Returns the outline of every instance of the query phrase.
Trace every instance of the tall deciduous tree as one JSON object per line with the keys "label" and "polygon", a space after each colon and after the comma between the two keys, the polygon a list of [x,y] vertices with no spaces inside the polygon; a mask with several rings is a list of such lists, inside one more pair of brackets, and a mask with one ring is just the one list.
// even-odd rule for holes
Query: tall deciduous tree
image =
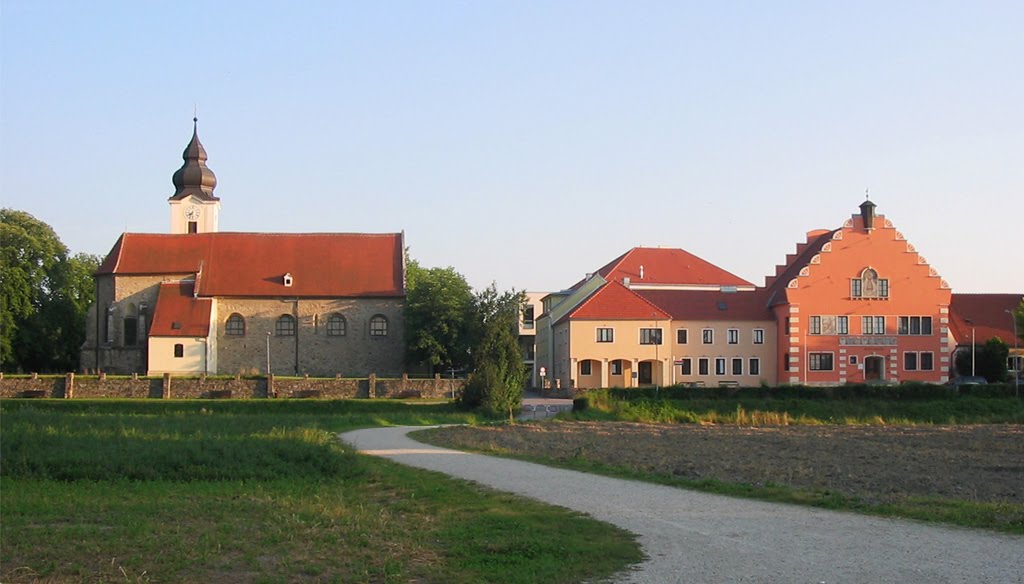
{"label": "tall deciduous tree", "polygon": [[67,249],[50,226],[25,212],[3,208],[0,212],[0,365],[4,370],[45,371],[69,371],[77,368],[79,351],[85,337],[85,314],[94,297],[94,287],[91,275],[99,264],[99,257],[82,254],[70,257]]}
{"label": "tall deciduous tree", "polygon": [[501,293],[492,285],[477,294],[474,302],[476,317],[474,321],[476,328],[472,353],[474,371],[461,398],[462,405],[481,408],[493,414],[509,415],[510,419],[521,403],[526,376],[517,331],[519,316],[525,307],[526,299],[524,293],[513,290]]}
{"label": "tall deciduous tree", "polygon": [[[976,375],[983,377],[990,382],[1001,382],[1007,380],[1007,360],[1009,353],[1009,346],[999,338],[990,338],[982,345],[974,347],[974,370]],[[955,364],[959,375],[969,375],[972,370],[972,354],[970,350],[958,351]]]}
{"label": "tall deciduous tree", "polygon": [[414,260],[408,260],[407,265],[407,281],[405,314],[406,322],[406,357],[408,365],[429,367],[432,373],[448,369],[462,370],[469,366],[474,313],[473,292],[463,276],[452,268],[423,268]]}

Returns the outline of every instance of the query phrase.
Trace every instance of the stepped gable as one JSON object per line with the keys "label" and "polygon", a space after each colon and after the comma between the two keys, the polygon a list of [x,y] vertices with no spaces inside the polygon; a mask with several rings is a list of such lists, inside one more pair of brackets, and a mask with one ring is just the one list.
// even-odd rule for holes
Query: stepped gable
{"label": "stepped gable", "polygon": [[[400,297],[404,295],[404,234],[337,234],[231,233],[213,232],[196,234],[148,234],[126,233],[121,236],[97,271],[97,275],[197,275],[198,287],[196,293],[201,296],[246,297]],[[285,286],[285,274],[291,275],[291,286]]]}
{"label": "stepped gable", "polygon": [[607,283],[576,308],[561,318],[558,322],[562,322],[567,319],[584,320],[640,320],[647,319],[666,320],[670,318],[669,314],[634,291],[627,288],[619,282],[613,281]]}
{"label": "stepped gable", "polygon": [[798,244],[796,252],[788,255],[784,264],[776,266],[776,276],[766,277],[765,288],[769,293],[766,298],[768,307],[788,302],[786,290],[789,282],[798,276],[801,270],[809,265],[813,257],[819,253],[832,239],[839,230],[835,230],[816,230],[808,233],[806,242]]}
{"label": "stepped gable", "polygon": [[1021,305],[1024,294],[982,294],[952,293],[950,307],[950,327],[956,342],[960,344],[969,343],[973,327],[977,344],[982,344],[989,339],[997,337],[1012,347],[1014,343],[1013,317],[1005,311],[1012,312]]}
{"label": "stepped gable", "polygon": [[213,301],[209,298],[196,298],[194,294],[194,281],[180,281],[163,283],[160,287],[149,335],[160,337],[209,337],[210,321]]}
{"label": "stepped gable", "polygon": [[775,317],[767,305],[768,291],[762,288],[752,292],[730,292],[694,290],[681,291],[677,290],[640,290],[636,293],[666,311],[675,320],[742,321],[775,321]]}

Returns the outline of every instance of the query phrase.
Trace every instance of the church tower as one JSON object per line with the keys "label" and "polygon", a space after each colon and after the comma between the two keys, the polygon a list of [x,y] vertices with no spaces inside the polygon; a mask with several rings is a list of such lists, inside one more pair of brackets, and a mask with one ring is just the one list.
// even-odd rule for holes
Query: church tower
{"label": "church tower", "polygon": [[171,219],[171,234],[204,233],[218,231],[218,225],[220,206],[220,199],[213,194],[217,181],[213,171],[206,166],[207,154],[197,135],[197,118],[194,118],[194,129],[192,138],[182,154],[184,164],[173,174],[172,181],[176,190],[169,200]]}

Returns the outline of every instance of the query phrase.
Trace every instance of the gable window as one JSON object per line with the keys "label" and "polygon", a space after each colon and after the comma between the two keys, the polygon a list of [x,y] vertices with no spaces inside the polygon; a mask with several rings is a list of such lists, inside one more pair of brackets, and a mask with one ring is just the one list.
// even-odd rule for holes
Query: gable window
{"label": "gable window", "polygon": [[885,335],[885,316],[864,316],[862,319],[862,335]]}
{"label": "gable window", "polygon": [[698,371],[699,375],[705,376],[709,374],[709,363],[710,363],[708,358],[700,358],[698,361]]}
{"label": "gable window", "polygon": [[610,374],[616,376],[622,375],[622,360],[614,360],[610,362]]}
{"label": "gable window", "polygon": [[879,278],[877,271],[871,268],[866,268],[861,274],[860,278],[851,279],[851,298],[889,298],[889,283],[888,279]]}
{"label": "gable window", "polygon": [[739,340],[739,333],[738,329],[727,329],[727,340],[728,344],[738,344]]}
{"label": "gable window", "polygon": [[743,358],[732,358],[732,375],[742,375],[743,371]]}
{"label": "gable window", "polygon": [[682,359],[680,364],[681,368],[681,374],[687,376],[692,375],[692,360],[693,359],[689,358]]}
{"label": "gable window", "polygon": [[833,353],[809,353],[809,369],[813,371],[833,371]]}
{"label": "gable window", "polygon": [[602,327],[597,329],[597,342],[602,343],[610,343],[614,341],[614,329],[606,327]]}
{"label": "gable window", "polygon": [[837,325],[837,334],[841,335],[845,335],[849,334],[849,316],[838,316],[836,321]]}
{"label": "gable window", "polygon": [[592,374],[592,364],[591,360],[585,360],[580,362],[580,375],[588,376]]}
{"label": "gable window", "polygon": [[369,333],[371,337],[383,337],[388,335],[388,322],[387,318],[379,314],[371,317],[370,324]]}
{"label": "gable window", "polygon": [[726,375],[726,358],[715,358],[715,367],[716,375]]}
{"label": "gable window", "polygon": [[688,329],[677,329],[677,344],[688,344]]}
{"label": "gable window", "polygon": [[702,334],[702,344],[714,344],[714,329],[703,329]]}
{"label": "gable window", "polygon": [[236,313],[230,315],[225,324],[225,334],[231,336],[243,336],[245,333],[245,320],[240,314]]}
{"label": "gable window", "polygon": [[662,330],[659,328],[640,328],[640,344],[645,345],[658,345],[662,344]]}
{"label": "gable window", "polygon": [[906,316],[900,316],[898,323],[898,334],[903,335],[932,335],[932,317]]}
{"label": "gable window", "polygon": [[184,349],[183,344],[174,344],[174,358],[183,358],[184,353]]}
{"label": "gable window", "polygon": [[753,344],[764,344],[764,329],[753,329]]}
{"label": "gable window", "polygon": [[749,360],[748,373],[751,375],[759,375],[760,371],[760,367],[759,358],[750,358]]}
{"label": "gable window", "polygon": [[275,326],[275,336],[295,336],[295,318],[287,314],[283,314],[277,320]]}
{"label": "gable window", "polygon": [[327,336],[345,336],[347,331],[347,324],[345,318],[339,314],[335,313],[328,316],[327,327]]}
{"label": "gable window", "polygon": [[821,316],[811,316],[809,320],[809,334],[814,335],[821,335]]}

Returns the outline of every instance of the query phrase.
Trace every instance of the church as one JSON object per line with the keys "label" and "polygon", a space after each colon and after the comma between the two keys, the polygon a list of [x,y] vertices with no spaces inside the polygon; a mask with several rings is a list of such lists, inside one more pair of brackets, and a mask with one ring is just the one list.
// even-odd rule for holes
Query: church
{"label": "church", "polygon": [[121,374],[229,375],[258,374],[363,377],[372,374],[395,377],[404,371],[405,242],[403,233],[238,233],[218,231],[222,200],[213,193],[218,181],[206,163],[208,155],[200,142],[195,118],[193,135],[183,154],[184,164],[173,174],[174,194],[169,198],[170,234],[122,233],[95,274],[96,303],[90,308],[81,359],[81,370]]}

